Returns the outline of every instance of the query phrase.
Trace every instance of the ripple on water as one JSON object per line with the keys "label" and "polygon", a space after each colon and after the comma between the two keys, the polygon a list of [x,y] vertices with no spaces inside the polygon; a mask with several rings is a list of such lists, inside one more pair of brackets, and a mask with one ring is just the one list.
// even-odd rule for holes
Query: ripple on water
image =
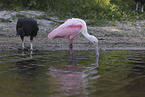
{"label": "ripple on water", "polygon": [[74,56],[73,58],[70,56],[68,51],[34,51],[32,54],[28,51],[23,53],[18,51],[9,51],[1,52],[0,50],[0,86],[1,90],[0,92],[0,96],[7,97],[5,96],[18,97],[29,96],[33,97],[42,96],[42,94],[46,96],[57,97],[71,97],[75,96],[80,97],[96,97],[96,95],[100,97],[122,97],[123,94],[126,97],[133,97],[135,94],[135,97],[142,97],[145,95],[144,91],[145,91],[144,85],[145,79],[145,62],[144,58],[145,52],[143,51],[104,51],[100,52],[99,61],[99,67],[96,67],[96,59],[94,51],[74,51]]}

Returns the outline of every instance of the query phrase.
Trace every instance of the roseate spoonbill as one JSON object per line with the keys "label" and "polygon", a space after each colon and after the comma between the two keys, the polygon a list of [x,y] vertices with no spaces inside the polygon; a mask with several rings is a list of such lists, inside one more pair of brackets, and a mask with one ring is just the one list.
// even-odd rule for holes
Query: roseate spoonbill
{"label": "roseate spoonbill", "polygon": [[88,34],[86,22],[84,20],[76,18],[71,18],[73,19],[69,19],[58,27],[59,28],[54,29],[53,31],[48,34],[48,38],[52,39],[59,38],[63,38],[70,39],[70,46],[69,44],[70,49],[73,48],[73,47],[72,42],[73,44],[73,39],[81,32],[85,37],[93,43],[94,43],[97,48],[96,47],[97,53],[98,55],[98,40],[95,36]]}
{"label": "roseate spoonbill", "polygon": [[29,18],[25,18],[21,17],[22,18],[19,18],[16,26],[17,36],[18,34],[21,38],[22,42],[22,50],[24,50],[24,36],[30,36],[31,47],[30,50],[33,50],[33,45],[32,40],[33,42],[33,37],[35,37],[36,36],[39,29],[37,23],[37,21],[33,19]]}
{"label": "roseate spoonbill", "polygon": [[134,0],[137,2],[136,5],[136,10],[138,10],[138,3],[140,2],[142,6],[141,12],[143,12],[143,6],[145,2],[145,0]]}

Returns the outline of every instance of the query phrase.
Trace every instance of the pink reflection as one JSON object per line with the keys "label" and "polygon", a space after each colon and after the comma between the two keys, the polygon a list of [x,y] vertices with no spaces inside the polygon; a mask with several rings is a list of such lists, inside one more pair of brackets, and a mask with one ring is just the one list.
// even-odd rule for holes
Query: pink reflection
{"label": "pink reflection", "polygon": [[70,65],[74,62],[72,61],[73,57],[73,54],[71,49],[70,48],[70,53],[71,55],[69,65],[63,65],[55,64],[55,67],[51,67],[50,66],[48,75],[50,75],[49,81],[51,86],[50,90],[48,90],[52,92],[52,94],[54,94],[55,92],[56,96],[52,95],[54,96],[52,97],[66,97],[71,96],[82,97],[86,97],[89,93],[86,88],[87,88],[89,82],[87,82],[91,79],[96,79],[100,77],[100,75],[92,76],[93,75],[97,74],[98,71],[95,69],[99,66],[98,61],[99,56],[96,56],[96,61],[94,65],[96,67],[90,68],[85,68],[81,66],[80,68],[80,66]]}
{"label": "pink reflection", "polygon": [[50,78],[50,82],[52,86],[53,84],[53,87],[56,87],[51,89],[52,92],[57,92],[59,96],[60,95],[69,96],[80,95],[79,96],[80,97],[81,94],[82,96],[83,97],[85,97],[84,93],[84,89],[83,82],[81,74],[82,74],[82,70],[80,71],[75,70],[79,68],[76,65],[76,67],[72,65],[67,65],[69,66],[65,66],[61,68],[51,67],[48,69],[50,70],[49,75],[51,76]]}

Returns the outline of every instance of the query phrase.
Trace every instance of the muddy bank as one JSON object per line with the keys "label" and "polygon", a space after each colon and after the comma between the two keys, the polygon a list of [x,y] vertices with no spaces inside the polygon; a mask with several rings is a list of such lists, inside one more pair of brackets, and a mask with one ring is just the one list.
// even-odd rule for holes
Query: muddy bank
{"label": "muddy bank", "polygon": [[[17,12],[7,11],[0,11],[0,50],[16,50],[20,48],[21,48],[21,41],[20,37],[16,37],[16,24],[18,17],[18,16],[22,16],[25,15],[26,17],[30,17],[35,19],[37,20],[39,25],[39,29],[40,29],[36,38],[34,38],[33,45],[34,49],[43,50],[68,50],[69,41],[66,39],[61,39],[49,40],[47,37],[48,33],[58,26],[60,24],[52,20],[60,21],[58,18],[54,17],[48,17],[52,19],[53,20],[48,19],[38,18],[39,17],[43,17],[41,16],[46,14],[44,12],[34,11],[21,11]],[[125,22],[121,23],[122,22],[117,22],[116,21],[115,26],[109,25],[111,26],[100,27],[96,27],[88,26],[88,29],[89,33],[95,35],[99,40],[99,48],[102,49],[113,49],[130,50],[128,49],[135,50],[145,50],[145,21],[139,21],[139,20],[133,23],[133,24],[129,22]],[[94,48],[93,44],[80,34],[74,39],[74,49],[77,50],[90,50],[94,49]],[[26,48],[30,48],[30,42],[29,37],[25,37],[25,46]],[[96,22],[98,21],[93,21]]]}

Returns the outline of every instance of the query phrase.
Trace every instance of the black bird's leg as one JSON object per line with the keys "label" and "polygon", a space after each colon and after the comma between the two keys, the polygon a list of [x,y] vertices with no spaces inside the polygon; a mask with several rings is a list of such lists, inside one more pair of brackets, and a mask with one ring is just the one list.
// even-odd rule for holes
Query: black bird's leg
{"label": "black bird's leg", "polygon": [[24,44],[24,37],[21,37],[22,43],[22,50],[24,50],[25,49]]}
{"label": "black bird's leg", "polygon": [[34,37],[30,36],[31,47],[30,50],[33,50],[33,42],[32,44],[33,40],[33,38]]}

